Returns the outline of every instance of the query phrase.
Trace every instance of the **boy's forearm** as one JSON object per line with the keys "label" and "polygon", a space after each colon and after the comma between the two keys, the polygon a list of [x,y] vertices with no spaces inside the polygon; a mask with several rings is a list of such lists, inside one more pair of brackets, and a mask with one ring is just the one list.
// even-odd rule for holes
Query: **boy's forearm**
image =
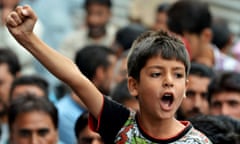
{"label": "boy's forearm", "polygon": [[32,55],[36,58],[52,73],[58,78],[63,81],[69,84],[71,84],[73,76],[76,71],[78,72],[78,70],[73,62],[67,58],[63,56],[57,52],[53,49],[48,46],[42,41],[34,34],[33,33],[26,36],[23,37],[25,38],[21,38],[17,39],[28,51],[32,53]]}
{"label": "boy's forearm", "polygon": [[92,83],[82,74],[74,63],[69,59],[48,46],[42,41],[34,34],[32,34],[20,40],[17,40],[30,52],[54,75],[61,80],[70,86],[87,106],[89,111],[97,118],[99,114],[102,107],[103,99],[102,95]]}
{"label": "boy's forearm", "polygon": [[71,60],[67,58],[48,46],[33,33],[33,29],[37,19],[37,17],[31,7],[27,6],[18,6],[15,10],[10,13],[7,18],[7,26],[9,30],[16,40],[36,58],[52,73],[58,78],[70,86],[82,100],[92,114],[97,118],[99,114],[102,107],[103,101],[102,95],[92,83],[80,72],[75,64]]}

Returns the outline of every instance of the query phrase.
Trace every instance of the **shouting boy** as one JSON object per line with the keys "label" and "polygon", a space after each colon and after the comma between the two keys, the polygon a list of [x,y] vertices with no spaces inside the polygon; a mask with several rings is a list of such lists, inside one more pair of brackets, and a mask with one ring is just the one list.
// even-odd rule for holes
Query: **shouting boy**
{"label": "shouting boy", "polygon": [[188,55],[183,43],[174,37],[162,32],[147,32],[135,40],[130,52],[128,60],[128,86],[130,94],[139,98],[140,110],[135,113],[124,107],[104,97],[100,92],[78,69],[72,61],[58,53],[49,47],[36,36],[32,31],[37,18],[32,9],[28,6],[20,6],[10,13],[7,19],[7,25],[14,38],[20,43],[29,51],[50,71],[57,77],[66,83],[72,88],[87,107],[91,114],[89,123],[92,129],[99,133],[102,137],[105,143],[115,143],[119,144],[126,143],[190,143],[207,144],[211,143],[209,139],[201,133],[193,128],[189,122],[181,122],[176,120],[174,116],[183,99],[188,82],[187,80],[190,64]]}

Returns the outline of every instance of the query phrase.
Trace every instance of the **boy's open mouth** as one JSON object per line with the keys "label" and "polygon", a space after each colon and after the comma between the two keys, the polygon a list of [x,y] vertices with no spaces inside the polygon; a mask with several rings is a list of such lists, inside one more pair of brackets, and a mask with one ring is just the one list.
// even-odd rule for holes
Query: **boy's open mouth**
{"label": "boy's open mouth", "polygon": [[166,93],[162,96],[161,101],[162,104],[161,105],[164,110],[170,110],[171,108],[171,106],[174,100],[174,97],[172,93]]}

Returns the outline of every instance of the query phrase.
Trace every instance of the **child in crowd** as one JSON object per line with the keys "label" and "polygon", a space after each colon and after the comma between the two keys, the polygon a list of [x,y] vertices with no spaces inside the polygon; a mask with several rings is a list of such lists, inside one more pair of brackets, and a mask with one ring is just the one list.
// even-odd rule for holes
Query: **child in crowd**
{"label": "child in crowd", "polygon": [[103,140],[102,140],[100,135],[97,133],[92,131],[88,126],[88,120],[89,114],[88,112],[84,112],[77,120],[75,124],[74,131],[75,131],[75,135],[77,138],[77,144],[104,144]]}
{"label": "child in crowd", "polygon": [[100,92],[78,69],[72,61],[52,49],[43,42],[34,34],[32,30],[37,19],[37,16],[29,6],[19,6],[8,15],[7,24],[9,30],[18,42],[20,43],[29,51],[50,71],[57,77],[71,87],[81,99],[87,107],[90,113],[89,123],[92,129],[100,134],[105,143],[114,143],[118,144],[123,143],[188,143],[211,144],[210,140],[200,132],[193,128],[190,122],[182,122],[175,119],[175,114],[183,99],[188,82],[187,78],[190,66],[189,58],[186,49],[180,40],[163,32],[146,32],[135,40],[130,51],[128,59],[128,86],[130,94],[138,97],[140,108],[138,112],[133,112],[121,105],[112,101],[105,97]]}

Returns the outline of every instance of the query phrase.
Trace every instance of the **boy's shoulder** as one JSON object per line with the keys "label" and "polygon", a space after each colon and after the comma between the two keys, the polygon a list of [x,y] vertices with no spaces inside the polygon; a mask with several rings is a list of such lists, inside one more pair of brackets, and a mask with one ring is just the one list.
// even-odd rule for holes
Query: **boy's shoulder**
{"label": "boy's shoulder", "polygon": [[199,144],[212,144],[212,142],[201,132],[197,130],[193,127],[183,136],[183,137],[175,142],[176,144],[180,143],[184,143]]}
{"label": "boy's shoulder", "polygon": [[185,125],[185,129],[180,133],[178,135],[171,138],[162,140],[153,138],[146,133],[144,132],[146,131],[142,130],[140,125],[138,122],[136,115],[136,113],[132,112],[131,113],[129,117],[129,118],[118,134],[115,140],[115,143],[123,143],[121,142],[128,143],[152,143],[156,144],[160,143],[181,144],[185,143],[194,144],[212,144],[211,142],[204,134],[197,130],[192,126],[190,122],[186,121],[180,122]]}

